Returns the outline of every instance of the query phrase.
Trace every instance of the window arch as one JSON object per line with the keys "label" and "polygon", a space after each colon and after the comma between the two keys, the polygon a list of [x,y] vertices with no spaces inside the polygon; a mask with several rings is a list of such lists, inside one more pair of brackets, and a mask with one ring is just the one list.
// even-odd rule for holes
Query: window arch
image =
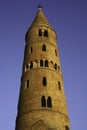
{"label": "window arch", "polygon": [[48,37],[48,31],[43,29],[39,29],[38,36],[41,36]]}
{"label": "window arch", "polygon": [[52,100],[50,96],[49,96],[47,100],[47,107],[53,108],[52,107]]}
{"label": "window arch", "polygon": [[61,90],[61,83],[62,82],[58,81],[58,89]]}
{"label": "window arch", "polygon": [[55,48],[55,54],[57,57],[57,50]]}
{"label": "window arch", "polygon": [[44,30],[44,36],[47,37],[48,37],[48,31],[46,30]]}
{"label": "window arch", "polygon": [[47,86],[47,81],[46,77],[43,77],[43,85],[46,86]]}
{"label": "window arch", "polygon": [[45,67],[48,67],[48,62],[49,61],[45,60]]}
{"label": "window arch", "polygon": [[40,36],[42,36],[42,32],[40,28],[38,34]]}
{"label": "window arch", "polygon": [[29,87],[29,80],[26,80],[25,85],[25,89],[26,91]]}
{"label": "window arch", "polygon": [[42,51],[46,51],[46,46],[45,43],[42,47]]}
{"label": "window arch", "polygon": [[34,68],[33,67],[33,63],[31,61],[30,63],[30,69]]}
{"label": "window arch", "polygon": [[55,63],[54,65],[54,69],[57,70],[57,64]]}
{"label": "window arch", "polygon": [[40,60],[40,66],[43,67],[43,60]]}
{"label": "window arch", "polygon": [[46,101],[45,96],[42,96],[41,101],[41,105],[42,107],[46,107]]}

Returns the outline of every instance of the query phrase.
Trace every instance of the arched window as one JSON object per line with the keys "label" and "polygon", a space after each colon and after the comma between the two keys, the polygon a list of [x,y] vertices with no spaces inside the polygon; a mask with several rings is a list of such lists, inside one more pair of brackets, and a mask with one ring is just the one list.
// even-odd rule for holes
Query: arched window
{"label": "arched window", "polygon": [[41,105],[42,107],[46,107],[46,101],[45,96],[42,96],[41,101]]}
{"label": "arched window", "polygon": [[57,50],[55,48],[55,54],[57,57]]}
{"label": "arched window", "polygon": [[49,61],[45,60],[45,67],[48,67],[48,62]]}
{"label": "arched window", "polygon": [[26,91],[29,87],[29,80],[26,80],[25,85],[25,89]]}
{"label": "arched window", "polygon": [[33,67],[33,63],[31,61],[30,65],[30,69],[34,68]]}
{"label": "arched window", "polygon": [[48,37],[48,31],[46,30],[44,30],[44,36],[47,37]]}
{"label": "arched window", "polygon": [[61,84],[59,80],[58,83],[58,89],[61,90]]}
{"label": "arched window", "polygon": [[43,29],[39,29],[38,36],[41,36],[48,37],[48,31]]}
{"label": "arched window", "polygon": [[52,109],[52,101],[50,95],[47,100],[47,107],[51,107]]}
{"label": "arched window", "polygon": [[54,65],[54,69],[57,70],[57,64],[55,63]]}
{"label": "arched window", "polygon": [[42,47],[42,51],[46,51],[46,45],[43,45]]}
{"label": "arched window", "polygon": [[67,126],[65,126],[65,130],[69,130],[69,127]]}
{"label": "arched window", "polygon": [[47,81],[46,77],[43,77],[43,85],[46,86],[47,85]]}
{"label": "arched window", "polygon": [[43,60],[40,60],[40,66],[43,67]]}
{"label": "arched window", "polygon": [[42,32],[40,28],[38,34],[40,36],[42,36]]}

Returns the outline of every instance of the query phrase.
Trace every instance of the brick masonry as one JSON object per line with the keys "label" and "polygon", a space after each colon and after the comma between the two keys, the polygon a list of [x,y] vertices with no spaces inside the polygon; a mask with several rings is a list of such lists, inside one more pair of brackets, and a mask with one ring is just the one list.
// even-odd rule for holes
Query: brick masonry
{"label": "brick masonry", "polygon": [[[64,88],[60,63],[59,54],[58,52],[57,41],[56,33],[52,27],[51,27],[41,9],[38,9],[38,11],[34,20],[32,24],[28,30],[25,37],[26,44],[25,46],[24,57],[22,74],[20,92],[18,106],[18,112],[16,120],[16,126],[15,130],[70,130],[70,126],[67,109],[66,101],[64,92]],[[43,77],[47,78],[46,79],[45,84],[47,85],[43,85]],[[43,31],[42,32],[42,36],[39,36],[39,30]],[[46,97],[44,102],[42,100],[42,96]],[[49,33],[44,36],[44,34],[45,30]],[[46,48],[46,50],[42,50],[44,44]],[[46,106],[42,106],[43,103]],[[42,61],[42,67],[41,64],[41,59]],[[51,99],[48,101],[49,97]]]}

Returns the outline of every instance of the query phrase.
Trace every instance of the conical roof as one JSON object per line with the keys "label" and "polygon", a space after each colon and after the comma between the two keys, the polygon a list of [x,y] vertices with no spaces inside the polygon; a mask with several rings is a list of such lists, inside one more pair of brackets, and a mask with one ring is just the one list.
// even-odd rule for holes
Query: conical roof
{"label": "conical roof", "polygon": [[41,8],[38,8],[38,12],[37,13],[31,26],[36,25],[46,25],[50,26],[50,25],[42,10]]}
{"label": "conical roof", "polygon": [[28,29],[25,36],[25,40],[26,42],[29,32],[31,35],[31,30],[36,27],[38,26],[42,26],[41,27],[43,26],[46,27],[46,26],[52,29],[53,30],[54,30],[49,23],[47,19],[42,10],[43,9],[39,7],[36,15],[31,25]]}

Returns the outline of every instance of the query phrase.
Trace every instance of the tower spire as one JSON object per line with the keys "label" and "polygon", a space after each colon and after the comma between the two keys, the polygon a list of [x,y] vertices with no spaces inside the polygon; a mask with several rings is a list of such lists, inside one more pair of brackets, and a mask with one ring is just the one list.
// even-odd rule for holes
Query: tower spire
{"label": "tower spire", "polygon": [[42,7],[39,3],[38,8],[38,10],[42,10]]}

